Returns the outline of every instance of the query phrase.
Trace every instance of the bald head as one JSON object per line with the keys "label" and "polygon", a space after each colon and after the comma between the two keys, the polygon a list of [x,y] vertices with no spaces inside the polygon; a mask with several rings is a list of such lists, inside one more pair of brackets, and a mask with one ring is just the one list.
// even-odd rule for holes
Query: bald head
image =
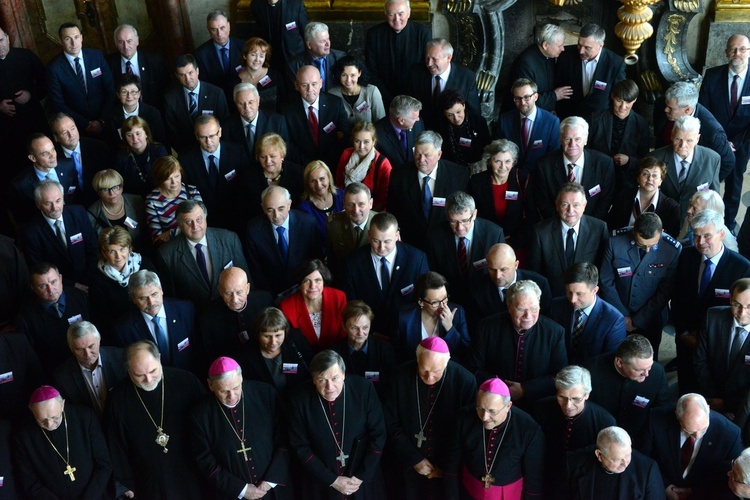
{"label": "bald head", "polygon": [[224,270],[220,275],[219,280],[218,289],[223,301],[230,310],[237,312],[241,311],[246,307],[248,295],[250,291],[250,285],[245,271],[238,267],[231,267]]}
{"label": "bald head", "polygon": [[518,264],[515,253],[512,247],[504,243],[500,243],[492,246],[488,252],[486,259],[488,268],[488,277],[497,287],[506,288],[515,281]]}
{"label": "bald head", "polygon": [[700,439],[708,430],[710,418],[710,410],[706,400],[702,395],[694,393],[689,393],[682,396],[677,403],[675,413],[683,431],[696,439]]}
{"label": "bald head", "polygon": [[322,87],[322,81],[320,73],[318,69],[311,65],[307,65],[301,67],[297,72],[295,83],[295,88],[306,103],[312,104],[317,100]]}

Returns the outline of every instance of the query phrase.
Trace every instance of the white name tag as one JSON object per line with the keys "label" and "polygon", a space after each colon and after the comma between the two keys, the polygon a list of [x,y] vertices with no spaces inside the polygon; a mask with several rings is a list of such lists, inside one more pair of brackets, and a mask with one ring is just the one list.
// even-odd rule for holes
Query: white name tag
{"label": "white name tag", "polygon": [[75,316],[68,318],[67,322],[68,320],[69,325],[72,325],[80,322],[83,321],[82,315],[80,314],[75,315]]}
{"label": "white name tag", "polygon": [[599,184],[598,184],[588,190],[589,196],[593,197],[601,192],[601,188]]}
{"label": "white name tag", "polygon": [[505,195],[505,199],[508,200],[518,200],[519,193],[516,191],[506,191]]}
{"label": "white name tag", "polygon": [[432,206],[443,207],[445,207],[446,202],[446,198],[444,197],[433,197],[433,201]]}
{"label": "white name tag", "polygon": [[70,239],[70,243],[74,245],[79,243],[83,241],[83,238],[82,233],[78,233],[76,234],[71,236]]}
{"label": "white name tag", "polygon": [[272,79],[267,75],[258,81],[261,86],[266,86],[271,83]]}
{"label": "white name tag", "polygon": [[332,122],[329,122],[323,129],[326,134],[329,134],[336,129],[336,125]]}
{"label": "white name tag", "polygon": [[365,101],[361,103],[355,108],[357,112],[362,113],[370,109],[370,106],[368,102],[366,101]]}
{"label": "white name tag", "polygon": [[607,84],[607,83],[602,81],[596,80],[594,84],[594,89],[603,91],[606,90]]}
{"label": "white name tag", "polygon": [[745,105],[750,104],[750,96],[742,96],[741,99],[741,105]]}
{"label": "white name tag", "polygon": [[0,384],[8,383],[13,381],[14,379],[13,373],[14,372],[10,371],[0,375]]}
{"label": "white name tag", "polygon": [[287,374],[297,374],[298,372],[298,364],[296,363],[283,363],[282,368],[282,373]]}
{"label": "white name tag", "polygon": [[715,297],[720,298],[730,298],[731,294],[729,289],[715,289]]}
{"label": "white name tag", "polygon": [[459,146],[467,147],[471,147],[472,141],[472,140],[468,138],[460,137],[459,140]]}
{"label": "white name tag", "polygon": [[231,260],[222,268],[225,270],[233,266],[233,260]]}
{"label": "white name tag", "polygon": [[709,183],[704,183],[699,185],[698,185],[696,189],[698,191],[707,191],[709,188]]}
{"label": "white name tag", "polygon": [[137,228],[138,224],[137,221],[133,220],[132,218],[128,216],[124,222],[125,225],[130,228],[133,229]]}
{"label": "white name tag", "polygon": [[4,484],[4,476],[0,476],[0,486],[1,488]]}
{"label": "white name tag", "polygon": [[640,407],[644,408],[649,404],[650,400],[644,397],[640,396],[636,396],[632,404]]}
{"label": "white name tag", "polygon": [[617,272],[619,277],[627,277],[632,276],[632,271],[630,267],[625,267],[621,268],[617,268]]}
{"label": "white name tag", "polygon": [[214,113],[214,111],[212,110],[203,110],[202,113],[202,115],[213,115]]}
{"label": "white name tag", "polygon": [[294,21],[291,22],[284,25],[287,31],[289,31],[297,28],[296,22]]}
{"label": "white name tag", "polygon": [[101,68],[97,68],[93,70],[90,71],[92,78],[96,78],[102,75],[102,73]]}
{"label": "white name tag", "polygon": [[185,339],[178,343],[177,348],[178,346],[178,351],[182,351],[190,346],[190,343],[189,338],[185,338]]}
{"label": "white name tag", "polygon": [[400,291],[403,296],[407,295],[413,292],[414,290],[414,285],[412,284],[409,285],[401,289]]}
{"label": "white name tag", "polygon": [[486,258],[482,259],[474,262],[473,265],[474,269],[477,270],[485,269],[488,267],[487,260]]}
{"label": "white name tag", "polygon": [[241,65],[239,65],[235,67],[235,71],[238,73],[242,70],[243,66]]}
{"label": "white name tag", "polygon": [[746,365],[750,365],[750,356],[746,355],[744,357],[744,364]]}
{"label": "white name tag", "polygon": [[544,147],[543,146],[543,140],[539,139],[540,140],[535,140],[532,144],[532,149],[536,149]]}
{"label": "white name tag", "polygon": [[233,180],[236,176],[236,169],[234,169],[232,170],[224,175],[224,176],[227,181],[229,181]]}
{"label": "white name tag", "polygon": [[378,371],[365,371],[365,378],[374,382],[378,382],[380,379],[380,372]]}
{"label": "white name tag", "polygon": [[67,191],[68,196],[69,195],[71,195],[75,194],[76,190],[76,186],[70,186]]}

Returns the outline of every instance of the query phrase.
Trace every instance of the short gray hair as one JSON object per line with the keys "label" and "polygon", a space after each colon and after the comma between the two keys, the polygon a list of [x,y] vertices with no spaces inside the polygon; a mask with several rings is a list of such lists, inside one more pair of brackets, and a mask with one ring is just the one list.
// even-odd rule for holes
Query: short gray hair
{"label": "short gray hair", "polygon": [[442,137],[436,132],[429,130],[425,130],[417,136],[414,142],[415,147],[419,145],[426,144],[431,144],[437,151],[441,150],[442,145],[443,141]]}
{"label": "short gray hair", "polygon": [[517,163],[520,151],[517,145],[513,142],[507,139],[495,139],[484,147],[482,161],[485,165],[491,158],[500,153],[509,153],[513,159],[514,165]]}
{"label": "short gray hair", "polygon": [[147,286],[154,285],[161,289],[162,287],[159,277],[155,272],[143,269],[131,275],[128,285],[128,292],[130,297],[134,298],[138,289]]}
{"label": "short gray hair", "polygon": [[136,39],[140,38],[139,37],[137,29],[133,26],[129,24],[122,24],[117,27],[114,31],[113,37],[116,45],[117,41],[118,36],[123,30],[128,29],[132,30]]}
{"label": "short gray hair", "polygon": [[229,378],[236,374],[242,375],[242,369],[239,365],[235,370],[231,370],[226,372],[214,375],[209,374],[208,379],[210,382],[214,382],[228,379]]}
{"label": "short gray hair", "polygon": [[246,82],[236,84],[233,90],[233,99],[235,99],[237,94],[244,91],[250,91],[258,98],[260,97],[257,88],[253,84]]}
{"label": "short gray hair", "polygon": [[439,47],[442,54],[453,56],[454,49],[451,43],[447,40],[443,38],[435,38],[431,40],[426,44],[426,49],[433,47]]}
{"label": "short gray hair", "polygon": [[92,334],[96,339],[100,339],[102,337],[94,324],[88,321],[81,321],[71,325],[67,331],[67,342],[70,347],[73,340],[85,337],[89,334]]}
{"label": "short gray hair", "polygon": [[156,360],[160,362],[161,355],[157,345],[153,342],[149,340],[141,340],[133,343],[126,347],[123,352],[123,361],[126,371],[130,372],[130,366],[131,360],[138,352],[145,351],[152,355]]}
{"label": "short gray hair", "polygon": [[528,295],[532,295],[536,297],[537,301],[541,300],[542,291],[538,285],[533,280],[520,280],[511,285],[506,291],[506,300],[507,304],[514,303],[517,297]]}
{"label": "short gray hair", "polygon": [[601,430],[597,435],[596,446],[599,451],[606,456],[606,452],[608,451],[610,446],[614,444],[632,446],[632,441],[628,433],[623,428],[616,426],[611,426]]}
{"label": "short gray hair", "polygon": [[555,377],[555,386],[557,390],[569,390],[579,386],[583,387],[585,394],[589,394],[592,390],[591,376],[589,370],[580,366],[575,365],[571,365],[564,368],[557,373]]}
{"label": "short gray hair", "polygon": [[367,195],[368,199],[372,198],[371,191],[368,186],[360,182],[353,182],[348,184],[343,191],[345,197],[348,195],[355,195],[365,192]]}
{"label": "short gray hair", "polygon": [[667,89],[665,93],[665,100],[675,100],[678,107],[692,106],[693,110],[698,102],[699,96],[698,88],[691,82],[679,81],[681,82],[676,82]]}
{"label": "short gray hair", "polygon": [[691,196],[690,201],[701,200],[705,205],[704,210],[708,209],[716,211],[722,214],[725,212],[725,205],[720,194],[714,190],[709,189],[701,191],[697,191]]}
{"label": "short gray hair", "polygon": [[700,121],[698,118],[691,116],[681,116],[674,121],[673,131],[672,134],[679,130],[687,132],[693,132],[700,133]]}
{"label": "short gray hair", "polygon": [[451,357],[450,351],[443,353],[438,353],[425,348],[419,343],[415,351],[417,360],[418,361],[421,355],[427,352],[432,352],[441,356],[445,358],[446,367]]}
{"label": "short gray hair", "polygon": [[559,130],[561,135],[562,135],[564,128],[580,128],[583,136],[588,138],[589,125],[585,119],[579,116],[569,116],[561,121]]}
{"label": "short gray hair", "polygon": [[34,199],[36,204],[39,205],[41,202],[42,193],[47,191],[55,187],[60,191],[62,197],[64,197],[65,193],[64,188],[60,182],[49,179],[45,179],[37,184],[34,189]]}
{"label": "short gray hair", "polygon": [[304,34],[304,38],[305,42],[312,42],[318,34],[325,32],[329,32],[329,27],[325,23],[317,22],[311,22],[305,27]]}
{"label": "short gray hair", "polygon": [[544,42],[548,44],[553,44],[559,39],[565,37],[565,32],[560,26],[553,24],[546,24],[537,30],[535,40],[537,45],[541,47]]}
{"label": "short gray hair", "polygon": [[718,232],[722,231],[726,232],[726,228],[724,224],[724,215],[712,209],[706,209],[694,215],[690,223],[692,229],[702,228],[714,223],[715,230]]}
{"label": "short gray hair", "polygon": [[315,355],[310,363],[310,373],[314,375],[317,373],[322,373],[329,369],[335,365],[338,365],[343,374],[346,372],[346,366],[342,357],[336,352],[330,349],[326,349]]}
{"label": "short gray hair", "polygon": [[283,193],[285,197],[286,201],[291,201],[291,196],[288,190],[281,186],[272,185],[264,189],[261,194],[261,203],[265,202],[266,197],[277,191],[279,191]]}
{"label": "short gray hair", "polygon": [[389,107],[389,115],[393,118],[402,118],[413,111],[419,111],[423,108],[421,101],[413,97],[406,95],[399,95],[394,97]]}
{"label": "short gray hair", "polygon": [[685,413],[688,404],[693,403],[708,416],[710,415],[710,408],[705,398],[701,394],[693,393],[686,393],[677,400],[675,411],[677,418],[681,421]]}
{"label": "short gray hair", "polygon": [[406,5],[407,9],[409,12],[411,11],[410,2],[409,0],[386,0],[384,4],[384,10],[387,15],[387,8],[390,4],[397,3],[403,3]]}
{"label": "short gray hair", "polygon": [[194,210],[196,207],[200,207],[204,215],[204,217],[208,217],[207,209],[206,205],[201,201],[194,199],[189,199],[179,203],[175,211],[176,216],[178,221],[180,220],[179,216],[182,215],[187,214]]}
{"label": "short gray hair", "polygon": [[465,192],[461,191],[457,191],[446,197],[445,210],[445,214],[457,215],[465,212],[466,211],[473,213],[476,208],[475,200],[472,196]]}
{"label": "short gray hair", "polygon": [[734,461],[734,462],[739,468],[741,472],[741,476],[740,478],[746,485],[750,479],[750,448],[745,448],[741,453]]}
{"label": "short gray hair", "polygon": [[220,17],[224,17],[227,21],[229,20],[228,16],[225,11],[219,10],[214,10],[209,13],[206,18],[206,23],[213,21],[217,18]]}

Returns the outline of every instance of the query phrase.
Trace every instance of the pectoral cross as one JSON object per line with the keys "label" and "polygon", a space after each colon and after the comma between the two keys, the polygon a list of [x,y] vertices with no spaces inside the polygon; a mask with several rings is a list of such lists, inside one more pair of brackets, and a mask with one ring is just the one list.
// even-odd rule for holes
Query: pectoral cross
{"label": "pectoral cross", "polygon": [[422,445],[426,438],[424,435],[422,430],[421,429],[419,433],[414,435],[414,436],[417,440],[417,448],[421,448]]}
{"label": "pectoral cross", "polygon": [[238,455],[240,453],[242,453],[245,461],[248,461],[247,451],[251,451],[251,447],[245,447],[244,442],[239,450],[237,450]]}
{"label": "pectoral cross", "polygon": [[70,464],[67,464],[67,467],[65,471],[64,470],[64,475],[69,475],[71,482],[74,482],[75,480],[74,472],[77,470],[75,467],[71,467]]}
{"label": "pectoral cross", "polygon": [[491,476],[489,472],[488,472],[480,479],[484,482],[484,486],[486,490],[491,488],[491,484],[495,482],[495,478]]}
{"label": "pectoral cross", "polygon": [[344,454],[343,449],[341,449],[339,455],[338,454],[337,459],[340,463],[340,467],[345,467],[346,465],[346,461],[349,457],[349,455]]}

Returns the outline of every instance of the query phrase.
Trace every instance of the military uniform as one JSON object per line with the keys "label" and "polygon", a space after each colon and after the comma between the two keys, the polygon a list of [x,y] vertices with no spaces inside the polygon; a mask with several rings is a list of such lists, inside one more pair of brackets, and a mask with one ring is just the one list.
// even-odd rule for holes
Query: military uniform
{"label": "military uniform", "polygon": [[659,243],[641,257],[641,250],[636,244],[632,234],[632,227],[626,227],[613,231],[603,257],[600,273],[601,287],[598,294],[616,308],[625,316],[630,317],[637,330],[629,333],[639,333],[648,338],[654,348],[656,360],[663,327],[668,317],[667,305],[670,300],[679,256],[681,252],[681,244],[668,234],[663,232]]}

